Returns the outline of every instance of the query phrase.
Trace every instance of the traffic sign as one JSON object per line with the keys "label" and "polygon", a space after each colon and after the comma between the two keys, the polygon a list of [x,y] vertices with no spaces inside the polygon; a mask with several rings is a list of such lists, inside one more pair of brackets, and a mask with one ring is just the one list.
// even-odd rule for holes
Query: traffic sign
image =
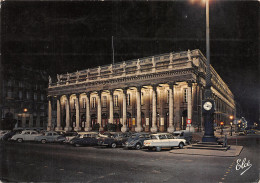
{"label": "traffic sign", "polygon": [[187,124],[191,124],[191,119],[187,119]]}

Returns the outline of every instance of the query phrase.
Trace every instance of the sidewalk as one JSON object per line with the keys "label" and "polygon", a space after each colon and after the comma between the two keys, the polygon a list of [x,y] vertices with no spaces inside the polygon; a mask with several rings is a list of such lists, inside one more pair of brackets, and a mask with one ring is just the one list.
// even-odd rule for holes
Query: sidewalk
{"label": "sidewalk", "polygon": [[225,151],[214,150],[210,150],[194,149],[186,149],[188,148],[180,149],[174,149],[170,151],[170,153],[177,154],[195,155],[208,156],[226,157],[232,157],[239,156],[243,148],[243,146],[236,146],[232,145],[229,150]]}

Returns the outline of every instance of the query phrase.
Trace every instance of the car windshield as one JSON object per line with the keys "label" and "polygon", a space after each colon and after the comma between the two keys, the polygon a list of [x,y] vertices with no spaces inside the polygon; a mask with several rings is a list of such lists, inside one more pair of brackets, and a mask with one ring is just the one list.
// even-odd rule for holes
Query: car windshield
{"label": "car windshield", "polygon": [[151,135],[151,139],[157,139],[157,137],[155,135]]}

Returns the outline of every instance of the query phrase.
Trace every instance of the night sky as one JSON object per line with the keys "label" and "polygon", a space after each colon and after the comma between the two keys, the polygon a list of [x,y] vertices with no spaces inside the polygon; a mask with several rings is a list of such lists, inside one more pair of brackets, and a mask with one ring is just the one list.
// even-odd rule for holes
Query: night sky
{"label": "night sky", "polygon": [[[2,62],[10,64],[16,69],[23,65],[46,70],[48,74],[56,78],[56,74],[66,73],[106,64],[111,64],[112,60],[111,37],[114,36],[115,54],[115,62],[119,62],[173,51],[177,52],[186,50],[199,49],[206,55],[205,30],[205,5],[199,2],[181,1],[147,2],[86,2],[81,1],[73,2],[59,2],[19,1],[15,2],[3,1],[1,8],[1,16]],[[234,93],[236,101],[240,103],[243,114],[249,122],[259,121],[259,30],[259,1],[225,1],[210,1],[210,26],[211,64]]]}

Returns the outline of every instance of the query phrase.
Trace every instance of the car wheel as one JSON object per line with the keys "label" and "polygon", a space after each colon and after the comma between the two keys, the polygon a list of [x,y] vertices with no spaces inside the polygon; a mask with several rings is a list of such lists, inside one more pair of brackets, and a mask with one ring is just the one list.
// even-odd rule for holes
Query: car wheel
{"label": "car wheel", "polygon": [[139,144],[136,144],[135,148],[136,150],[140,150],[141,148],[141,144],[137,143]]}
{"label": "car wheel", "polygon": [[18,142],[20,143],[24,141],[23,140],[22,138],[18,138],[17,141]]}
{"label": "car wheel", "polygon": [[182,141],[180,144],[179,142],[179,148],[182,149],[183,149],[184,145]]}
{"label": "car wheel", "polygon": [[161,147],[157,146],[156,149],[157,152],[160,152],[161,151]]}
{"label": "car wheel", "polygon": [[117,144],[116,146],[116,143],[112,143],[111,146],[112,148],[116,148]]}
{"label": "car wheel", "polygon": [[44,140],[43,138],[41,141],[42,144],[45,144],[46,142],[45,138]]}

